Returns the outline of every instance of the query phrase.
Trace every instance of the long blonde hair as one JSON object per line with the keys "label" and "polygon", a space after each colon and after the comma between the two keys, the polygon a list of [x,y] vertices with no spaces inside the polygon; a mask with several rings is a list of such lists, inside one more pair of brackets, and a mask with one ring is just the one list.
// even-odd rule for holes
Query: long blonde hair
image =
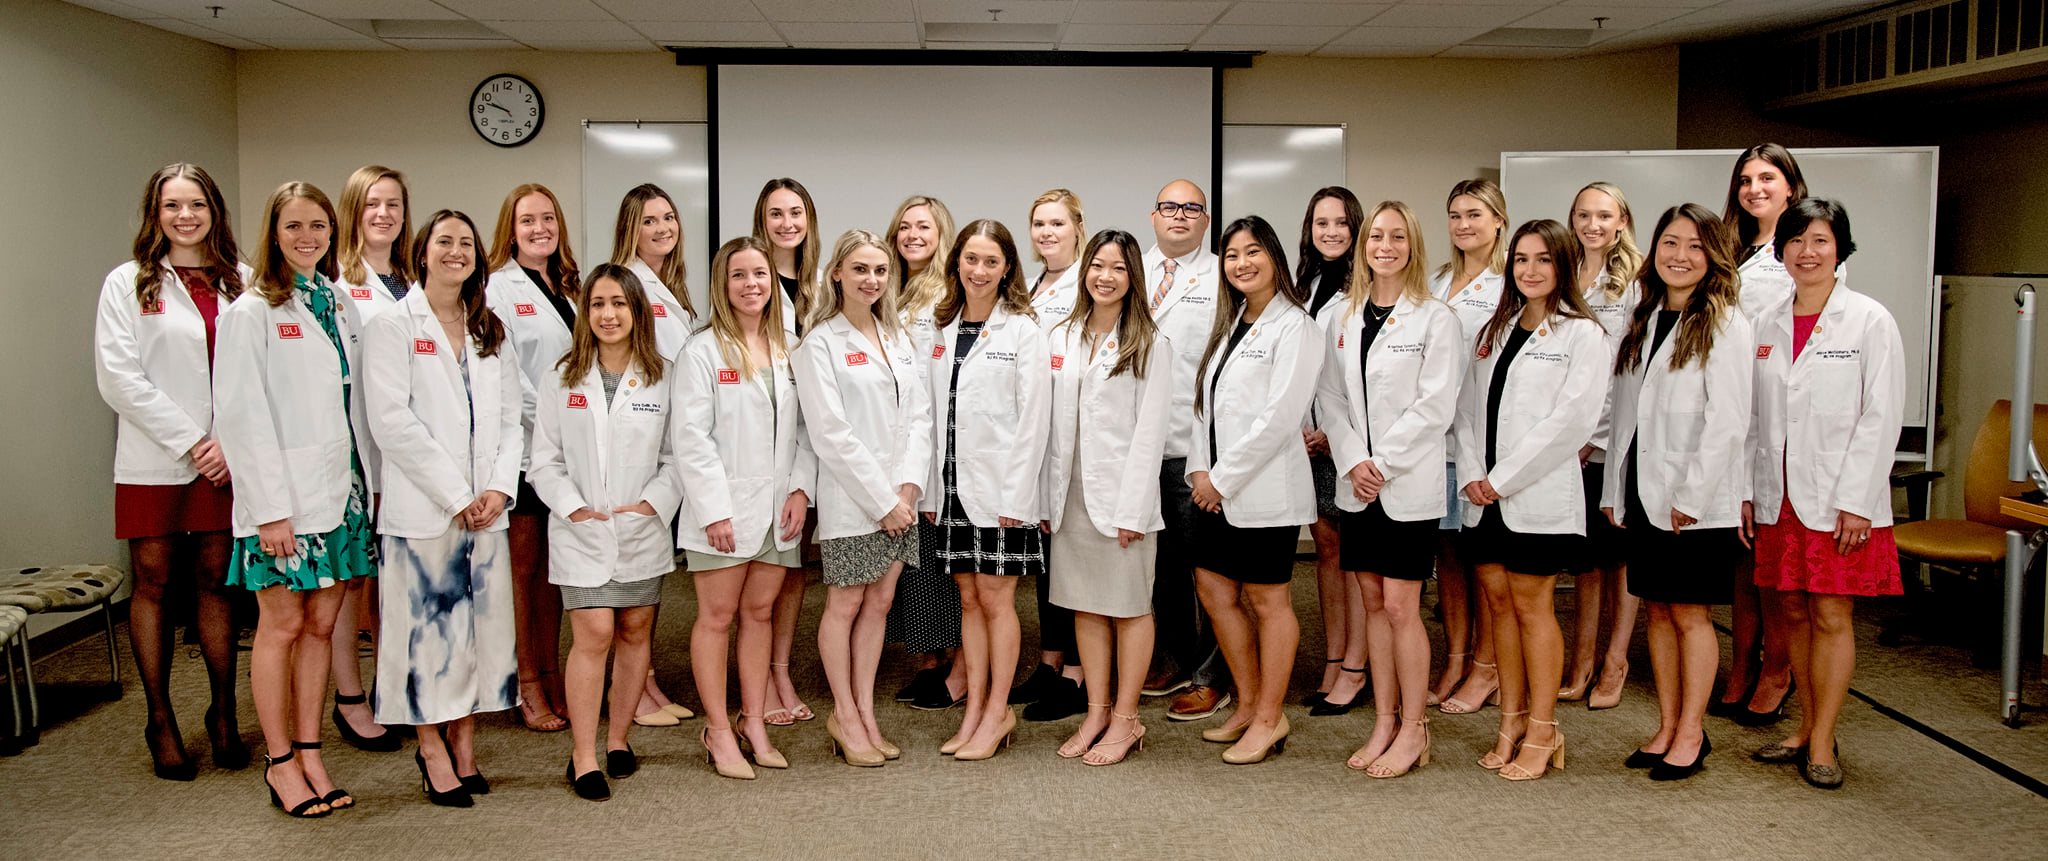
{"label": "long blonde hair", "polygon": [[[716,340],[721,356],[728,366],[738,370],[744,380],[757,374],[747,341],[748,333],[742,329],[738,313],[731,302],[728,283],[730,263],[737,254],[748,251],[759,252],[770,270],[771,282],[774,276],[772,250],[767,242],[752,236],[741,236],[725,242],[714,255],[709,290],[710,317],[705,328]],[[771,360],[783,358],[788,353],[782,319],[784,311],[780,284],[770,283],[767,303],[758,322],[760,333],[770,345]]]}
{"label": "long blonde hair", "polygon": [[1393,212],[1397,214],[1408,237],[1410,257],[1398,274],[1403,296],[1418,302],[1431,298],[1426,251],[1418,220],[1411,209],[1401,202],[1389,200],[1377,204],[1358,229],[1351,253],[1352,259],[1350,280],[1345,289],[1348,295],[1345,313],[1347,317],[1359,314],[1363,305],[1368,302],[1376,279],[1376,273],[1362,258],[1373,224],[1381,212]]}
{"label": "long blonde hair", "polygon": [[677,219],[677,243],[660,266],[654,268],[654,273],[690,317],[696,316],[686,285],[686,267],[684,261],[681,213],[670,196],[662,188],[650,183],[644,183],[628,191],[622,199],[615,224],[612,253],[609,263],[626,266],[637,258],[638,230],[647,202],[658,199],[667,202]]}
{"label": "long blonde hair", "polygon": [[557,248],[547,261],[547,284],[537,285],[545,291],[552,290],[556,295],[580,302],[581,276],[571,248],[566,217],[558,197],[546,186],[536,183],[525,183],[514,187],[501,204],[487,263],[493,273],[516,259],[517,252],[515,231],[517,218],[517,203],[530,194],[540,194],[549,200],[556,218]]}
{"label": "long blonde hair", "polygon": [[[282,207],[293,200],[307,200],[317,205],[328,220],[331,229],[336,220],[335,211],[329,198],[317,187],[305,182],[293,181],[282,184],[272,195],[266,204],[256,265],[254,290],[273,307],[284,305],[293,295],[293,272],[279,245],[278,224]],[[330,281],[338,275],[331,233],[329,246],[315,266],[316,272]]]}
{"label": "long blonde hair", "polygon": [[[1458,196],[1470,196],[1486,207],[1500,224],[1495,232],[1490,258],[1487,262],[1487,271],[1499,274],[1505,271],[1507,260],[1507,205],[1504,193],[1498,184],[1489,179],[1473,178],[1455,184],[1446,198],[1446,209]],[[1439,275],[1447,274],[1454,278],[1465,269],[1465,253],[1453,240],[1451,259],[1437,271]]]}
{"label": "long blonde hair", "polygon": [[[1073,224],[1075,235],[1076,263],[1083,248],[1087,244],[1085,222],[1081,201],[1075,193],[1065,188],[1054,188],[1042,193],[1034,199],[1028,211],[1025,223],[1028,235],[1038,207],[1048,203],[1057,203],[1066,209]],[[1039,262],[1044,263],[1045,259],[1037,250],[1033,242],[1033,255]]]}
{"label": "long blonde hair", "polygon": [[[938,198],[915,194],[900,204],[883,234],[888,237],[887,250],[896,273],[901,295],[897,306],[905,311],[935,306],[949,285],[944,263],[950,255],[955,230],[954,221],[947,207]],[[895,238],[908,210],[921,206],[930,210],[936,233],[934,253],[924,270],[912,275],[905,260],[898,251]]]}
{"label": "long blonde hair", "polygon": [[1567,225],[1575,228],[1575,219],[1579,198],[1589,191],[1597,191],[1607,195],[1615,202],[1620,222],[1613,241],[1602,253],[1602,271],[1607,277],[1607,286],[1602,290],[1609,300],[1619,299],[1641,270],[1645,258],[1635,242],[1633,214],[1619,186],[1603,181],[1596,181],[1586,185],[1574,196],[1571,211],[1567,213]]}
{"label": "long blonde hair", "polygon": [[[824,289],[829,289],[831,301],[828,308],[822,302],[816,319],[808,323],[811,330],[833,317],[841,314],[846,300],[843,287],[836,278],[836,273],[850,255],[861,248],[874,248],[883,252],[893,270],[888,273],[889,284],[871,310],[881,332],[900,332],[905,322],[900,318],[897,292],[900,281],[900,272],[894,270],[898,260],[892,252],[892,244],[872,232],[855,229],[846,232],[837,239],[832,256],[823,271]],[[937,270],[941,267],[933,264],[927,271]]]}
{"label": "long blonde hair", "polygon": [[[633,327],[628,336],[629,353],[640,368],[645,382],[651,386],[661,381],[665,362],[657,346],[650,301],[638,277],[624,266],[607,263],[598,265],[591,273],[587,283],[594,284],[602,280],[611,280],[619,284],[631,313]],[[571,327],[571,347],[555,364],[562,372],[561,383],[566,388],[580,384],[598,360],[599,343],[592,328],[588,290],[579,299],[578,311]]]}
{"label": "long blonde hair", "polygon": [[371,187],[388,177],[400,186],[402,215],[399,221],[399,232],[389,251],[387,266],[406,283],[421,280],[408,251],[413,241],[409,188],[401,172],[384,166],[372,164],[356,169],[347,180],[339,201],[339,211],[335,234],[338,268],[342,278],[350,283],[365,284],[370,276],[363,256],[368,241],[362,232],[362,221]]}

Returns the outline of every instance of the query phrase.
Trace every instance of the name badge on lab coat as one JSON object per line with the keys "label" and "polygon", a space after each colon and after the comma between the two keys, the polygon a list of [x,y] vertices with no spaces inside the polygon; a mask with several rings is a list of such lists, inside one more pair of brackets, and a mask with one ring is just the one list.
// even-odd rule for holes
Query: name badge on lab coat
{"label": "name badge on lab coat", "polygon": [[302,338],[301,325],[294,323],[279,323],[277,326],[278,335],[280,339],[298,339]]}

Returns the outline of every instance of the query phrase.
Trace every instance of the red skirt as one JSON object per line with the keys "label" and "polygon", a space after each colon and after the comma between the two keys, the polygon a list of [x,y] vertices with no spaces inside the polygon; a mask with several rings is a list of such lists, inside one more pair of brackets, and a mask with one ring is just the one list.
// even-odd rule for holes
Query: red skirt
{"label": "red skirt", "polygon": [[214,532],[229,530],[232,524],[232,484],[217,487],[202,476],[185,485],[156,485],[116,484],[114,504],[117,540],[172,536],[187,533]]}
{"label": "red skirt", "polygon": [[1757,524],[1755,582],[1759,587],[1781,591],[1865,597],[1903,594],[1898,554],[1891,527],[1872,528],[1868,542],[1846,554],[1839,553],[1832,533],[1809,529],[1800,522],[1788,499],[1783,504],[1776,525]]}

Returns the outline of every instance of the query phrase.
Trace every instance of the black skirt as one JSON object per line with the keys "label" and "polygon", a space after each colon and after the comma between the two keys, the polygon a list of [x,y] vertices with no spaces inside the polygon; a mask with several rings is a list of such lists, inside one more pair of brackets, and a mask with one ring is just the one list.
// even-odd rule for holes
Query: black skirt
{"label": "black skirt", "polygon": [[1340,520],[1340,567],[1345,571],[1373,573],[1386,578],[1424,582],[1431,576],[1439,543],[1436,517],[1413,521],[1396,521],[1387,514],[1379,501],[1375,500],[1362,512],[1344,512]]}
{"label": "black skirt", "polygon": [[[1624,518],[1628,571],[1628,592],[1642,600],[1672,604],[1721,605],[1732,603],[1735,573],[1750,556],[1751,550],[1742,544],[1738,527],[1688,529],[1675,534],[1657,524],[1644,509],[1638,491],[1636,467],[1633,457],[1627,468],[1627,489]],[[1662,526],[1669,527],[1669,510],[1662,513]]]}
{"label": "black skirt", "polygon": [[1582,479],[1587,507],[1586,534],[1588,545],[1588,557],[1584,567],[1573,569],[1572,573],[1587,573],[1597,568],[1614,568],[1623,564],[1628,554],[1624,532],[1613,525],[1602,511],[1600,504],[1604,486],[1604,463],[1589,462],[1582,465]]}
{"label": "black skirt", "polygon": [[1194,567],[1209,570],[1239,583],[1259,585],[1276,585],[1290,582],[1293,574],[1300,528],[1296,526],[1240,527],[1229,524],[1224,514],[1207,512],[1196,508],[1194,515],[1191,554]]}
{"label": "black skirt", "polygon": [[1483,507],[1482,519],[1478,525],[1459,533],[1461,554],[1468,565],[1499,564],[1512,573],[1536,576],[1550,576],[1583,568],[1589,555],[1587,538],[1579,534],[1520,533],[1507,528],[1502,517],[1500,502]]}
{"label": "black skirt", "polygon": [[1320,518],[1334,521],[1339,519],[1346,513],[1335,503],[1335,495],[1337,488],[1337,475],[1334,463],[1329,453],[1310,457],[1311,470],[1317,501],[1317,511]]}

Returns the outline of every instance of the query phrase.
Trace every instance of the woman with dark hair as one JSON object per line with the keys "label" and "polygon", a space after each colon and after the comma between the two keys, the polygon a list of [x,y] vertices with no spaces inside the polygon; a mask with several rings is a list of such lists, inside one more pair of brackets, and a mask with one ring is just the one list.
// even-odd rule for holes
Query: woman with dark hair
{"label": "woman with dark hair", "polygon": [[1143,539],[1164,528],[1156,465],[1162,459],[1172,394],[1170,346],[1152,321],[1142,287],[1143,257],[1136,238],[1124,231],[1108,229],[1093,236],[1080,256],[1082,273],[1073,311],[1048,334],[1053,383],[1052,429],[1046,468],[1047,529],[1054,537],[1050,565],[1068,573],[1050,584],[1050,601],[1072,614],[1086,689],[1086,718],[1058,755],[1098,766],[1119,763],[1134,749],[1141,749],[1145,730],[1136,717],[1142,685],[1151,661],[1154,632],[1151,603],[1157,553]]}
{"label": "woman with dark hair", "polygon": [[[1051,378],[1045,337],[1031,308],[1012,235],[1001,223],[983,218],[963,227],[945,264],[953,287],[934,312],[939,332],[928,361],[933,421],[934,469],[921,504],[928,520],[940,526],[938,560],[953,575],[962,597],[963,656],[968,666],[967,710],[958,731],[940,749],[963,761],[988,759],[1009,742],[1017,717],[1007,704],[1021,643],[1014,594],[1018,576],[1044,576],[1041,473],[1050,425]],[[945,403],[946,422],[937,422],[939,403]]]}
{"label": "woman with dark hair", "polygon": [[1754,455],[1754,501],[1743,512],[1755,521],[1756,585],[1777,597],[1789,635],[1789,650],[1800,699],[1800,726],[1792,735],[1755,753],[1765,762],[1799,762],[1805,780],[1818,788],[1838,789],[1844,780],[1836,743],[1836,725],[1854,668],[1855,642],[1852,615],[1855,598],[1901,594],[1902,586],[1894,541],[1888,477],[1901,426],[1904,400],[1904,350],[1896,322],[1881,303],[1847,288],[1836,273],[1855,250],[1848,213],[1835,201],[1810,197],[1794,205],[1777,223],[1774,250],[1793,276],[1795,292],[1757,314],[1756,415],[1750,428]]}
{"label": "woman with dark hair", "polygon": [[[1794,292],[1793,278],[1772,248],[1778,222],[1790,207],[1809,195],[1799,164],[1787,149],[1772,142],[1747,148],[1734,162],[1721,219],[1728,226],[1736,263],[1742,312],[1750,318],[1754,329],[1761,335],[1760,315]],[[1739,725],[1755,727],[1774,724],[1781,720],[1793,684],[1786,622],[1775,597],[1766,593],[1747,569],[1734,578],[1734,600],[1731,610],[1731,662],[1720,696],[1710,707],[1710,714],[1734,719]]]}
{"label": "woman with dark hair", "polygon": [[1562,768],[1564,739],[1554,715],[1563,661],[1563,644],[1553,599],[1556,576],[1581,564],[1586,555],[1584,491],[1577,454],[1595,431],[1612,366],[1601,328],[1591,317],[1575,281],[1583,254],[1578,240],[1561,223],[1548,219],[1524,223],[1511,238],[1506,280],[1512,285],[1478,335],[1473,361],[1463,384],[1457,420],[1459,477],[1466,502],[1463,553],[1483,585],[1499,661],[1502,712],[1497,744],[1479,762],[1510,781],[1542,778],[1549,766]]}
{"label": "woman with dark hair", "polygon": [[224,196],[209,175],[197,165],[176,162],[157,171],[146,184],[131,260],[110,271],[101,287],[94,330],[96,379],[101,396],[118,416],[114,472],[115,538],[128,540],[134,589],[129,605],[129,638],[148,707],[145,740],[158,778],[180,781],[196,780],[197,771],[185,752],[169,692],[172,629],[163,612],[175,559],[190,559],[190,589],[197,595],[196,627],[210,682],[206,726],[215,765],[229,769],[245,768],[249,759],[236,716],[236,655],[232,600],[225,581],[232,536],[230,473],[215,434],[213,359],[220,311],[239,296],[253,274],[237,262],[238,253]]}
{"label": "woman with dark hair", "polygon": [[502,323],[486,304],[482,246],[474,224],[461,212],[441,210],[426,220],[410,254],[423,285],[371,323],[365,334],[364,369],[369,427],[383,456],[377,529],[382,534],[376,708],[379,723],[416,725],[423,790],[435,805],[462,807],[490,789],[476,762],[474,715],[516,707],[517,675],[506,508],[515,498],[523,449],[520,370]]}
{"label": "woman with dark hair", "polygon": [[1729,599],[1732,576],[1749,554],[1740,519],[1748,458],[1745,439],[1750,419],[1753,335],[1738,302],[1735,271],[1719,219],[1699,204],[1686,204],[1666,210],[1655,227],[1651,264],[1641,274],[1642,300],[1632,311],[1619,346],[1610,398],[1611,438],[1599,504],[1610,525],[1623,528],[1623,557],[1630,573],[1626,588],[1648,606],[1648,638],[1659,708],[1658,731],[1626,761],[1630,768],[1648,768],[1653,780],[1678,780],[1696,773],[1711,747],[1702,725],[1720,652],[1709,611]]}
{"label": "woman with dark hair", "polygon": [[[1312,412],[1303,431],[1315,483],[1318,517],[1309,527],[1316,550],[1317,586],[1325,639],[1325,665],[1316,691],[1303,699],[1313,715],[1342,715],[1359,705],[1359,693],[1366,683],[1367,639],[1364,600],[1356,580],[1344,572],[1339,563],[1339,521],[1342,511],[1335,501],[1339,478],[1331,457],[1329,439]],[[1340,185],[1321,188],[1311,198],[1303,220],[1295,277],[1309,299],[1308,312],[1326,332],[1337,312],[1324,313],[1345,303],[1332,301],[1348,292],[1358,238],[1363,227],[1364,211],[1355,194]],[[1329,695],[1339,689],[1343,692],[1331,702]]]}
{"label": "woman with dark hair", "polygon": [[1196,513],[1191,551],[1199,600],[1208,613],[1240,698],[1227,721],[1202,733],[1205,740],[1233,744],[1221,756],[1229,764],[1254,764],[1283,749],[1290,727],[1281,709],[1300,636],[1289,593],[1298,530],[1316,518],[1312,475],[1298,432],[1311,406],[1325,350],[1319,330],[1303,308],[1304,291],[1289,275],[1284,251],[1266,220],[1252,215],[1226,226],[1213,324],[1198,368],[1194,426],[1186,472]]}

